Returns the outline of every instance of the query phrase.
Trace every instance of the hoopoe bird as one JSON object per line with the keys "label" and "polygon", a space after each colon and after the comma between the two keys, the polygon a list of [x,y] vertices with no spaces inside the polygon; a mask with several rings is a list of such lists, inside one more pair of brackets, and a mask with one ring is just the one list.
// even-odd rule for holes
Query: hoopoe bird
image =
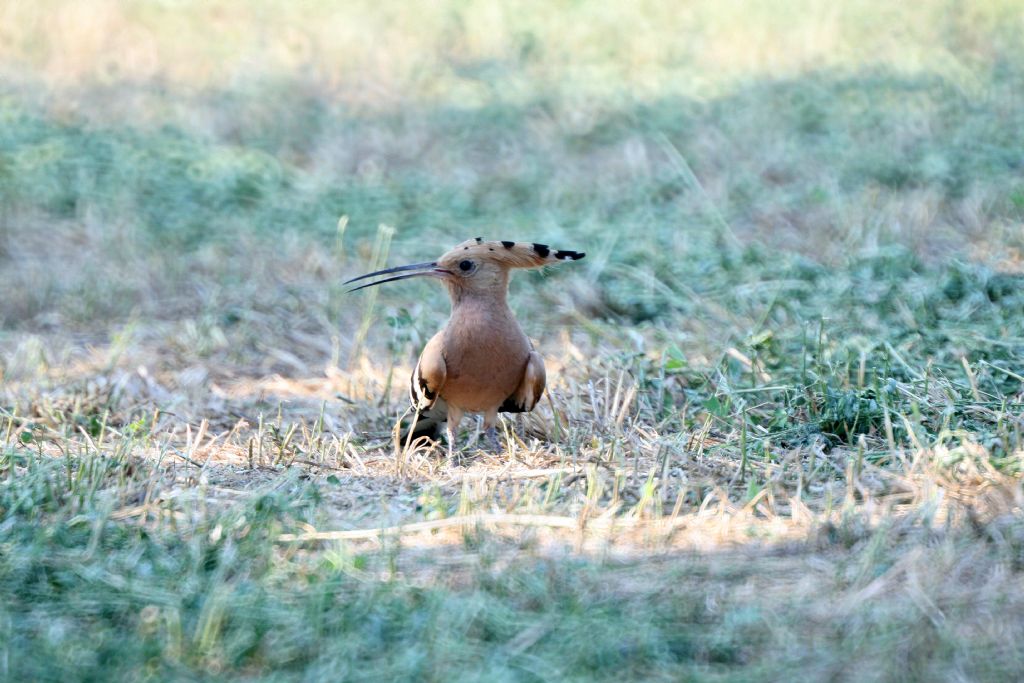
{"label": "hoopoe bird", "polygon": [[543,244],[506,241],[486,241],[478,237],[459,244],[435,261],[384,269],[348,280],[345,284],[383,275],[392,276],[355,287],[350,292],[388,282],[416,277],[439,278],[445,285],[451,298],[451,316],[444,328],[431,338],[422,351],[410,380],[410,393],[415,413],[412,425],[402,438],[437,437],[443,424],[447,424],[448,458],[452,460],[458,426],[466,413],[482,413],[486,438],[497,448],[498,441],[495,426],[499,412],[514,413],[532,411],[543,394],[546,383],[544,362],[520,327],[506,301],[510,274],[513,268],[534,268],[584,258],[585,253],[566,250],[554,250]]}

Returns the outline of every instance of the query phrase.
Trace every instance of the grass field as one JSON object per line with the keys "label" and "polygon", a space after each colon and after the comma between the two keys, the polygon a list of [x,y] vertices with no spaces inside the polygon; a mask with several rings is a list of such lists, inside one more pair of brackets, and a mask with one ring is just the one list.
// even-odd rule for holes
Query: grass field
{"label": "grass field", "polygon": [[[1007,681],[1024,672],[1024,5],[1014,0],[830,3],[819,1],[337,3],[46,0],[0,4],[0,680],[621,680]],[[514,278],[511,305],[548,362],[549,394],[534,413],[505,419],[500,454],[469,447],[450,465],[442,447],[396,452],[390,430],[407,405],[406,382],[421,346],[448,316],[441,288],[413,281],[347,295],[341,281],[377,267],[426,260],[473,236],[535,241],[587,252],[585,261]]]}

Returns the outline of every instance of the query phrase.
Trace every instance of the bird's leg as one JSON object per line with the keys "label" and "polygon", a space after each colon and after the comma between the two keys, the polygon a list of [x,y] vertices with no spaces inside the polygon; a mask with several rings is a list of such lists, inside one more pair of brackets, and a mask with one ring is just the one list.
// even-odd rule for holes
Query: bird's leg
{"label": "bird's leg", "polygon": [[501,452],[502,448],[497,435],[497,431],[495,425],[497,418],[498,410],[495,408],[485,412],[483,421],[484,431],[488,444],[495,453]]}
{"label": "bird's leg", "polygon": [[458,428],[463,416],[463,411],[450,404],[448,405],[447,424],[448,450],[448,465],[454,464],[455,450],[455,442]]}

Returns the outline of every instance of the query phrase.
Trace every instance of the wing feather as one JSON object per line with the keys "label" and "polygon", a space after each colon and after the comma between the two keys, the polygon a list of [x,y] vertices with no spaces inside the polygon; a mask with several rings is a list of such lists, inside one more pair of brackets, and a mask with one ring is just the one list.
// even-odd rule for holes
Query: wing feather
{"label": "wing feather", "polygon": [[442,425],[447,421],[447,405],[439,395],[448,374],[442,351],[443,334],[439,332],[426,345],[410,378],[410,397],[416,413],[413,419],[401,432],[400,438],[403,444],[409,435],[408,431],[411,426],[413,440],[424,436],[436,439],[440,434]]}
{"label": "wing feather", "polygon": [[440,331],[424,347],[410,380],[410,396],[415,407],[420,410],[429,408],[434,405],[445,382],[447,374],[446,365],[442,351],[443,341],[443,335]]}
{"label": "wing feather", "polygon": [[514,413],[527,412],[532,411],[542,396],[546,385],[546,373],[543,360],[536,351],[531,351],[525,369],[522,381],[516,391],[504,401],[498,412]]}

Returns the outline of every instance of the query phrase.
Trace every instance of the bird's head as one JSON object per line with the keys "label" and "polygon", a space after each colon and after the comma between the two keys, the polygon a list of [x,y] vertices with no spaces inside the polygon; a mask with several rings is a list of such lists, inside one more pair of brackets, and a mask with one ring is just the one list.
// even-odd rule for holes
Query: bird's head
{"label": "bird's head", "polygon": [[479,237],[461,243],[434,261],[385,269],[350,279],[345,285],[376,276],[388,275],[392,276],[357,286],[352,291],[388,282],[415,277],[434,277],[444,281],[455,296],[465,293],[482,294],[497,292],[503,295],[506,289],[510,270],[514,268],[534,268],[584,258],[585,253],[566,250],[554,250],[544,244],[524,242],[500,241],[486,241]]}

